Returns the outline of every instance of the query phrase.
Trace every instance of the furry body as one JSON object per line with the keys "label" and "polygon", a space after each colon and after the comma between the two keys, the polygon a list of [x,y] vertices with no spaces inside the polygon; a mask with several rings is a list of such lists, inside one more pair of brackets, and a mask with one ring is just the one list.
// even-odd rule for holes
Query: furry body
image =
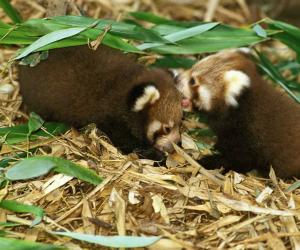
{"label": "furry body", "polygon": [[[208,123],[217,135],[216,149],[225,157],[219,162],[227,168],[242,171],[248,171],[255,168],[267,171],[271,165],[279,177],[300,177],[300,105],[296,103],[284,93],[276,89],[263,80],[258,73],[255,65],[247,54],[236,51],[225,51],[208,57],[194,65],[192,69],[183,73],[179,79],[178,87],[186,98],[192,100],[194,107],[206,114],[208,119]],[[214,167],[218,167],[212,158],[204,158],[202,162]],[[201,87],[205,86],[207,92],[205,100],[201,97]]]}
{"label": "furry body", "polygon": [[[179,126],[182,116],[180,104],[180,95],[176,89],[170,75],[161,70],[156,69],[150,70],[137,63],[134,55],[126,55],[117,50],[101,45],[95,52],[86,46],[82,46],[58,49],[49,52],[49,56],[47,60],[41,62],[33,68],[26,66],[19,66],[19,77],[21,92],[25,103],[29,109],[36,112],[46,119],[64,122],[77,127],[81,127],[90,123],[96,123],[99,128],[107,134],[114,144],[120,148],[123,152],[128,153],[137,148],[142,149],[152,149],[156,142],[147,138],[147,130],[152,121],[158,120],[162,124],[168,124],[171,120],[174,124],[171,132],[176,135],[170,137],[167,146],[179,140]],[[136,112],[134,106],[139,97],[143,96],[143,87],[150,85],[160,93],[146,101]],[[143,155],[149,157],[156,158],[151,150],[149,155]],[[166,149],[161,146],[161,150]]]}

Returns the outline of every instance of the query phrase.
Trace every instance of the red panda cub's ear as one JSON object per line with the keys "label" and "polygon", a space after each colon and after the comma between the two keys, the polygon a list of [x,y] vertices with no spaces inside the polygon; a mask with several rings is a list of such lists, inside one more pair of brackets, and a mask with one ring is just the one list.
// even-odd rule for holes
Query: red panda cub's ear
{"label": "red panda cub's ear", "polygon": [[130,92],[128,100],[128,105],[131,110],[135,112],[137,112],[141,111],[158,101],[160,97],[160,93],[156,86],[152,83],[143,83],[136,86],[130,91]]}

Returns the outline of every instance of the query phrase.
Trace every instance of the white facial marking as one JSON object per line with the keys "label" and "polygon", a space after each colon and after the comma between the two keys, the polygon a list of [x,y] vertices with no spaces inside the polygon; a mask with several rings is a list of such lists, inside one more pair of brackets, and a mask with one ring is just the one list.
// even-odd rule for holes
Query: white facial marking
{"label": "white facial marking", "polygon": [[190,99],[192,98],[192,95],[189,83],[190,80],[189,71],[186,71],[180,74],[179,73],[178,83],[177,81],[176,87],[179,91],[185,98]]}
{"label": "white facial marking", "polygon": [[243,47],[239,48],[236,50],[246,54],[250,54],[251,53],[251,49],[247,47]]}
{"label": "white facial marking", "polygon": [[227,83],[227,85],[225,93],[225,103],[229,105],[230,106],[234,106],[234,107],[238,106],[237,97],[242,93],[243,89],[249,87],[251,82],[249,76],[242,72],[243,71],[235,70],[230,70],[224,73],[224,79]]}
{"label": "white facial marking", "polygon": [[212,94],[210,90],[207,86],[203,85],[200,85],[198,89],[199,100],[195,100],[195,104],[198,108],[203,109],[209,111],[211,109],[212,103]]}
{"label": "white facial marking", "polygon": [[150,141],[154,141],[153,140],[154,133],[161,129],[162,124],[161,122],[157,120],[153,120],[148,126],[147,133],[147,137]]}
{"label": "white facial marking", "polygon": [[153,104],[160,98],[160,94],[156,87],[152,86],[149,86],[145,87],[143,95],[137,99],[135,104],[133,108],[133,111],[141,111],[148,103]]}

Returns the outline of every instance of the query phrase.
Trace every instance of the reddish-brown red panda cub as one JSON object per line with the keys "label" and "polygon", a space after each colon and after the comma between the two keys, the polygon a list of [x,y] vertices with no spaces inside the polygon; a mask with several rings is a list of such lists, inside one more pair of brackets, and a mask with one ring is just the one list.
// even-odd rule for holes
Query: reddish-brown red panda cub
{"label": "reddish-brown red panda cub", "polygon": [[[255,168],[267,171],[271,165],[279,177],[300,177],[300,106],[285,94],[276,89],[263,80],[259,74],[254,63],[246,53],[241,50],[228,50],[205,58],[194,65],[191,69],[184,72],[179,76],[177,86],[185,98],[184,104],[188,104],[187,100],[191,100],[194,107],[203,112],[207,115],[208,123],[215,132],[217,136],[216,148],[224,157],[223,161],[224,167],[241,171],[248,171]],[[214,163],[208,158],[204,158],[203,163]]]}
{"label": "reddish-brown red panda cub", "polygon": [[162,157],[161,151],[173,151],[172,143],[176,143],[180,140],[179,127],[182,119],[181,96],[174,84],[172,77],[167,73],[159,69],[149,69],[136,62],[136,56],[125,54],[118,50],[102,45],[95,52],[86,46],[79,46],[53,50],[49,51],[49,57],[34,67],[24,66],[19,65],[19,76],[20,88],[24,102],[30,111],[34,111],[46,119],[64,122],[74,126],[79,127],[95,122],[101,130],[107,134],[114,144],[120,148],[125,154],[138,149],[142,156],[157,159]]}

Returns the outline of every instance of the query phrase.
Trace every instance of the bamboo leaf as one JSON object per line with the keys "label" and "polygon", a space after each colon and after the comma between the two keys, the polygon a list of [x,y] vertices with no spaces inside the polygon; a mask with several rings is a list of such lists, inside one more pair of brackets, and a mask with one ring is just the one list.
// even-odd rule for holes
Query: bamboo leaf
{"label": "bamboo leaf", "polygon": [[52,232],[53,234],[70,237],[74,239],[85,241],[91,243],[98,244],[102,246],[110,247],[115,248],[139,248],[149,246],[153,244],[158,241],[161,237],[155,236],[106,236],[85,234],[81,233],[67,232]]}
{"label": "bamboo leaf", "polygon": [[93,22],[98,21],[98,24],[94,28],[99,35],[99,31],[103,31],[106,27],[110,27],[109,33],[118,37],[148,42],[166,42],[157,32],[150,29],[146,29],[140,26],[133,24],[122,22],[112,21],[114,20],[102,19],[100,20],[82,16],[61,16],[57,17],[54,17],[50,19],[56,22],[55,23],[63,25],[79,27],[91,25]]}
{"label": "bamboo leaf", "polygon": [[16,9],[12,6],[8,0],[0,0],[0,6],[4,11],[10,18],[14,23],[20,23],[22,22],[21,18]]}
{"label": "bamboo leaf", "polygon": [[[27,136],[29,132],[28,125],[26,124],[20,124],[22,125],[17,125],[13,127],[6,127],[0,128],[0,137],[5,137],[5,142],[10,145],[20,143],[26,141],[27,141]],[[61,123],[51,122],[47,122],[43,125],[45,129],[48,133],[42,130],[38,130],[38,131],[32,133],[30,137],[30,140],[34,140],[38,139],[42,137],[49,137],[52,135],[56,135],[64,133],[70,128]]]}
{"label": "bamboo leaf", "polygon": [[33,112],[31,114],[30,112],[30,117],[28,123],[28,136],[29,136],[34,132],[40,129],[42,126],[44,122],[44,121],[40,116]]}
{"label": "bamboo leaf", "polygon": [[295,181],[295,182],[284,190],[285,193],[289,193],[292,192],[300,187],[300,181]]}
{"label": "bamboo leaf", "polygon": [[67,250],[67,248],[60,246],[51,245],[47,244],[43,244],[29,241],[19,240],[11,238],[8,238],[0,237],[0,249],[7,250]]}
{"label": "bamboo leaf", "polygon": [[266,19],[266,22],[271,25],[271,27],[273,26],[280,30],[281,30],[298,39],[300,39],[300,30],[299,28],[295,26],[284,22],[272,20],[270,19]]}
{"label": "bamboo leaf", "polygon": [[170,25],[170,21],[173,22],[163,17],[161,17],[149,12],[131,12],[130,15],[139,20],[141,20],[149,22],[154,24],[158,24],[169,23]]}
{"label": "bamboo leaf", "polygon": [[183,57],[168,56],[164,56],[164,57],[157,59],[155,63],[150,66],[152,66],[164,68],[183,68],[188,69],[192,67],[197,61],[195,60]]}
{"label": "bamboo leaf", "polygon": [[21,54],[20,54],[15,58],[16,60],[20,59],[41,48],[47,45],[57,41],[61,40],[65,38],[74,36],[74,35],[78,34],[87,29],[87,27],[83,27],[79,28],[69,28],[52,32],[40,38],[29,46],[24,50],[23,50]]}
{"label": "bamboo leaf", "polygon": [[300,103],[300,98],[291,91],[288,86],[288,82],[285,79],[276,68],[269,60],[265,55],[256,51],[257,54],[259,59],[259,63],[258,64],[263,71],[272,79],[284,89],[296,102]]}
{"label": "bamboo leaf", "polygon": [[6,172],[6,178],[10,180],[24,180],[34,178],[43,175],[47,174],[52,169],[57,172],[66,174],[67,175],[73,176],[84,181],[97,185],[102,182],[102,178],[100,177],[93,171],[83,167],[64,159],[56,157],[48,156],[34,156],[36,157],[27,158],[19,161]]}
{"label": "bamboo leaf", "polygon": [[[173,43],[192,37],[199,35],[207,31],[212,29],[218,25],[220,23],[206,23],[208,24],[204,24],[197,26],[181,30],[164,36],[163,38],[171,43]],[[164,44],[162,43],[145,43],[137,47],[141,50],[158,47]]]}
{"label": "bamboo leaf", "polygon": [[259,24],[255,24],[253,27],[253,29],[258,36],[265,38],[267,38],[267,34],[266,32]]}
{"label": "bamboo leaf", "polygon": [[32,223],[31,227],[32,226],[34,226],[41,222],[42,218],[43,218],[44,212],[42,208],[36,206],[24,204],[18,202],[13,200],[3,200],[1,201],[0,202],[0,208],[6,209],[12,211],[20,213],[32,213],[36,217]]}
{"label": "bamboo leaf", "polygon": [[129,13],[131,16],[138,20],[146,21],[147,22],[154,24],[159,24],[159,25],[164,24],[173,25],[171,26],[187,27],[185,28],[196,26],[201,24],[205,24],[205,22],[191,21],[178,21],[164,18],[164,17],[156,15],[150,12],[143,12],[139,11],[141,12],[133,12]]}
{"label": "bamboo leaf", "polygon": [[19,161],[10,168],[6,173],[6,178],[13,181],[16,180],[25,180],[35,178],[46,174],[50,172],[56,165],[56,163],[50,159],[38,156],[37,157],[27,158]]}

